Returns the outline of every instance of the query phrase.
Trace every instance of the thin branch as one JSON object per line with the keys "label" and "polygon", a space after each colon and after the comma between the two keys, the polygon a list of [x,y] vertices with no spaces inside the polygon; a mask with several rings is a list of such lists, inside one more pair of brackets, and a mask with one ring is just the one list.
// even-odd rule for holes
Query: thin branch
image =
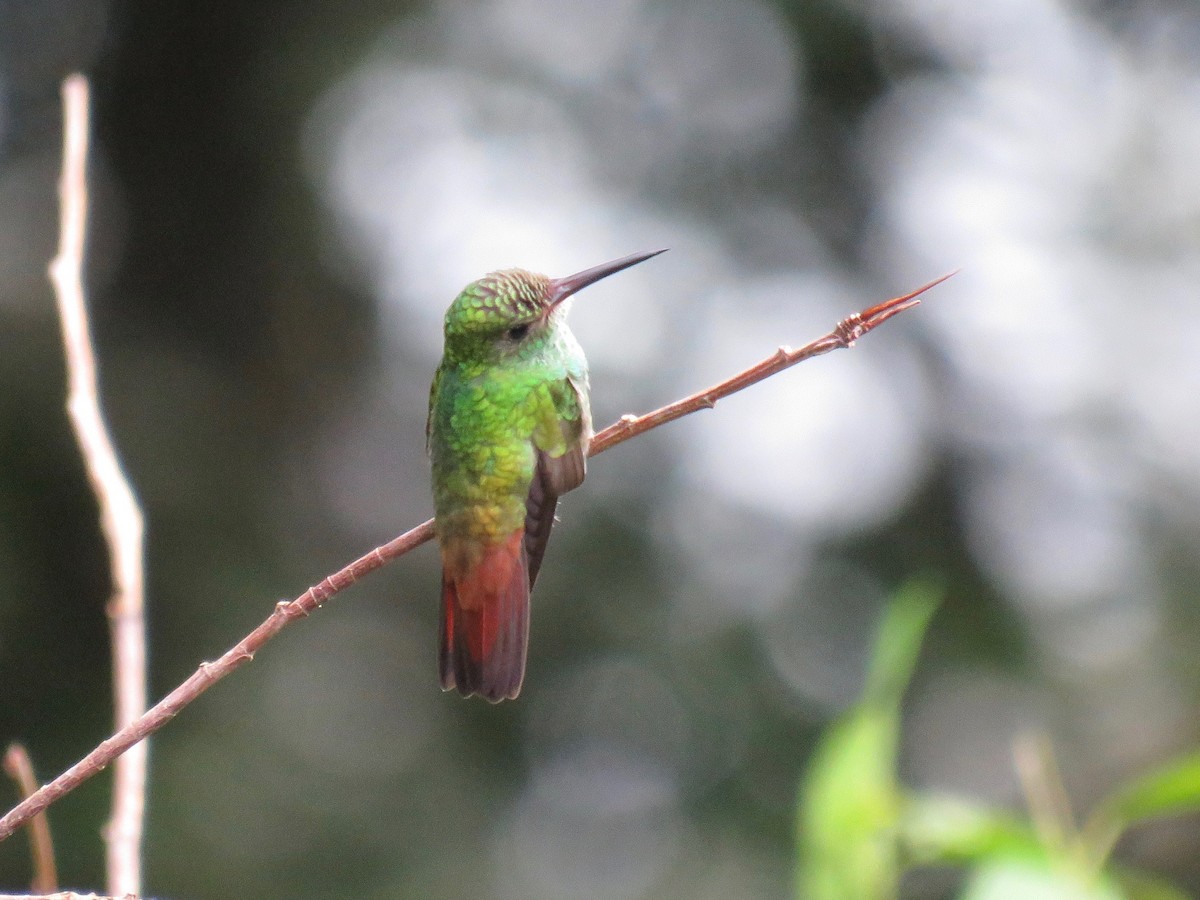
{"label": "thin branch", "polygon": [[805,360],[838,349],[849,348],[861,337],[890,318],[920,303],[920,295],[956,274],[951,272],[907,294],[891,299],[851,316],[839,323],[831,333],[795,350],[783,345],[770,357],[727,380],[642,416],[627,415],[594,436],[589,449],[589,456],[594,456],[620,443],[659,426],[703,409],[711,409],[721,400]]}
{"label": "thin branch", "polygon": [[[88,201],[86,176],[89,122],[89,93],[86,78],[73,74],[63,84],[64,130],[59,253],[50,266],[62,327],[69,386],[67,407],[99,507],[102,530],[108,546],[114,591],[106,608],[112,645],[115,728],[119,731],[138,719],[146,709],[146,660],[143,591],[143,517],[132,490],[121,469],[99,407],[95,358],[90,338],[82,278]],[[146,744],[140,743],[116,761],[111,817],[106,827],[108,889],[112,894],[139,893],[147,759]]]}
{"label": "thin branch", "polygon": [[[253,658],[255,652],[292,621],[306,616],[357,580],[430,540],[434,534],[432,520],[428,520],[361,557],[291,601],[281,601],[267,619],[215,662],[207,662],[138,720],[111,736],[59,777],[0,818],[0,840],[6,838],[28,818],[53,803],[98,772],[133,745],[159,729],[207,689]],[[711,408],[719,400],[806,359],[837,349],[850,347],[859,338],[893,316],[919,303],[916,296],[947,279],[949,274],[903,296],[892,299],[846,318],[829,334],[797,350],[781,349],[760,363],[711,388],[641,416],[627,416],[595,435],[588,454],[593,456],[652,429],[700,409]]]}
{"label": "thin branch", "polygon": [[1071,849],[1077,833],[1070,804],[1050,739],[1043,731],[1019,735],[1013,745],[1014,763],[1035,830],[1041,842],[1045,847],[1057,850]]}
{"label": "thin branch", "polygon": [[279,602],[268,618],[215,662],[205,662],[187,679],[138,719],[103,742],[81,760],[0,819],[0,840],[7,838],[31,816],[44,809],[105,768],[130,747],[161,728],[184,708],[214,684],[253,658],[255,652],[294,619],[305,617],[331,597],[355,583],[358,579],[429,540],[433,535],[433,522],[429,520],[365,555],[308,590],[296,600]]}
{"label": "thin branch", "polygon": [[[43,812],[32,818],[29,829],[33,874],[30,890],[40,893],[51,893],[57,890],[58,885],[54,851],[47,815]],[[5,771],[16,784],[21,798],[27,798],[37,790],[38,786],[30,758],[24,746],[13,742],[6,751],[3,763]]]}

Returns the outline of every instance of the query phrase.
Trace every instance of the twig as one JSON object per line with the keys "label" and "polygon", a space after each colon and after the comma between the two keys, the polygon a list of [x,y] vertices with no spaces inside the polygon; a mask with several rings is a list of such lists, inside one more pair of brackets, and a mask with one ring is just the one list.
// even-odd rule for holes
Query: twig
{"label": "twig", "polygon": [[1050,739],[1043,731],[1019,735],[1013,745],[1014,762],[1034,827],[1044,847],[1060,850],[1070,850],[1077,834],[1069,801]]}
{"label": "twig", "polygon": [[[101,524],[110,555],[114,591],[106,609],[112,643],[115,728],[119,731],[138,719],[146,709],[146,659],[143,602],[143,516],[121,468],[99,408],[95,360],[89,332],[82,279],[87,210],[86,164],[88,148],[89,90],[85,77],[73,74],[63,84],[64,130],[59,253],[50,266],[61,320],[69,384],[67,407],[99,507]],[[106,827],[108,889],[112,894],[139,893],[147,758],[146,744],[140,743],[116,761],[111,818]]]}
{"label": "twig", "polygon": [[594,436],[589,449],[589,456],[594,456],[622,442],[647,431],[702,409],[711,409],[721,400],[805,360],[838,349],[849,348],[858,339],[893,316],[920,303],[918,296],[956,274],[951,272],[907,294],[891,299],[851,316],[839,323],[831,333],[796,350],[783,346],[772,356],[725,381],[642,416],[626,415]]}
{"label": "twig", "polygon": [[[30,817],[53,803],[99,771],[134,744],[160,728],[207,689],[253,657],[254,653],[291,621],[305,616],[364,576],[433,538],[433,520],[428,520],[361,557],[291,601],[281,601],[267,619],[215,662],[202,663],[198,670],[140,718],[110,737],[61,775],[0,819],[0,841],[8,837]],[[951,276],[946,275],[912,292],[857,313],[838,324],[831,333],[799,349],[780,348],[775,354],[724,382],[642,416],[627,416],[595,435],[588,454],[594,456],[654,428],[701,409],[712,407],[717,401],[804,360],[840,348],[849,348],[854,341],[896,314],[917,304],[917,296]]]}
{"label": "twig", "polygon": [[[44,812],[32,818],[29,829],[33,874],[30,887],[34,892],[49,893],[56,891],[58,886],[53,844],[50,832],[48,818]],[[4,757],[4,769],[16,784],[21,797],[26,798],[34,793],[38,786],[30,758],[24,746],[14,742],[8,748]]]}

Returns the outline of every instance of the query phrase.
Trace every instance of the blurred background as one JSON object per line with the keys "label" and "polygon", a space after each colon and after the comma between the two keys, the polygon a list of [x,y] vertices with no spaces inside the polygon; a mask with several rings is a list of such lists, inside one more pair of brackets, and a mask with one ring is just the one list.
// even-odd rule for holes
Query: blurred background
{"label": "blurred background", "polygon": [[[61,77],[78,68],[91,75],[95,102],[88,282],[106,413],[146,514],[153,699],[234,643],[284,599],[431,514],[422,427],[444,309],[463,284],[492,269],[517,265],[559,276],[642,248],[672,251],[581,294],[571,322],[591,361],[596,425],[659,405],[828,331],[840,317],[961,267],[927,302],[845,352],[817,360],[596,459],[584,486],[565,500],[535,598],[528,675],[521,699],[495,707],[439,692],[434,665],[439,564],[428,546],[373,575],[285,633],[152,740],[146,894],[167,897],[779,898],[791,894],[796,786],[821,727],[856,697],[881,604],[906,577],[933,573],[949,586],[908,699],[901,773],[906,783],[1021,808],[1011,742],[1032,729],[1051,737],[1077,809],[1128,777],[1200,742],[1200,364],[1200,7],[1191,0],[735,0],[568,0],[180,2],[0,1],[0,741],[25,740],[43,780],[57,774],[110,733],[106,569],[93,502],[63,410],[63,363],[46,266],[55,249]],[[97,778],[51,809],[64,885],[100,888],[109,779]],[[1200,893],[1200,821],[1179,818],[1128,835],[1116,855]],[[22,837],[0,846],[0,884],[19,889],[29,876]],[[908,897],[950,897],[953,872],[911,877]]]}

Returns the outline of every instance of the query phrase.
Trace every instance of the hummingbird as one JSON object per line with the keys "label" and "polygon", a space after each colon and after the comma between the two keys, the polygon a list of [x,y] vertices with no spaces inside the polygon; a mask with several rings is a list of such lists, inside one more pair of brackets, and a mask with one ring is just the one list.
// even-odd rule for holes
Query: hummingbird
{"label": "hummingbird", "polygon": [[466,286],[450,305],[444,317],[444,354],[431,386],[426,433],[431,462],[436,532],[442,561],[442,604],[439,634],[439,668],[442,690],[456,689],[464,698],[476,694],[493,703],[518,697],[526,664],[530,596],[549,538],[558,497],[583,482],[592,430],[586,357],[566,323],[570,297],[587,286],[666,251],[636,253],[557,280],[520,269],[497,270]]}

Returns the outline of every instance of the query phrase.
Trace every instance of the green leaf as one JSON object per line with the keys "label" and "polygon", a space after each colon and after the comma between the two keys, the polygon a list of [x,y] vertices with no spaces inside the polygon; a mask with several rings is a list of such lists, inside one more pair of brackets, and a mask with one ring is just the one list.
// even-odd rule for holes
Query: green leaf
{"label": "green leaf", "polygon": [[801,873],[798,896],[807,900],[880,900],[894,895],[899,872],[898,854],[894,837],[898,808],[894,769],[897,717],[868,708],[859,708],[829,729],[817,751],[805,783],[799,821]]}
{"label": "green leaf", "polygon": [[901,698],[911,676],[925,631],[940,599],[940,591],[926,584],[913,584],[901,591],[887,610],[880,627],[864,700],[831,726],[816,749],[803,786],[798,818],[800,867],[797,882],[798,896],[810,900],[883,900],[895,896],[900,870],[896,830],[901,805],[895,775]]}
{"label": "green leaf", "polygon": [[1036,856],[1042,852],[1037,835],[1029,825],[1009,813],[990,808],[964,798],[937,794],[913,794],[905,799],[899,822],[899,835],[907,858],[918,864],[981,863],[999,855],[1015,856],[1022,855]]}
{"label": "green leaf", "polygon": [[911,678],[928,625],[943,597],[945,591],[939,586],[927,581],[913,581],[902,588],[887,608],[880,626],[864,694],[864,703],[898,709],[904,693]]}
{"label": "green leaf", "polygon": [[1200,810],[1200,751],[1174,761],[1135,779],[1111,795],[1098,806],[1097,814],[1108,818],[1123,827],[1135,822],[1159,816],[1191,812]]}
{"label": "green leaf", "polygon": [[976,869],[959,900],[1088,900],[1131,900],[1126,894],[1103,877],[1070,868],[1044,858],[1034,859],[1022,856],[997,859]]}

